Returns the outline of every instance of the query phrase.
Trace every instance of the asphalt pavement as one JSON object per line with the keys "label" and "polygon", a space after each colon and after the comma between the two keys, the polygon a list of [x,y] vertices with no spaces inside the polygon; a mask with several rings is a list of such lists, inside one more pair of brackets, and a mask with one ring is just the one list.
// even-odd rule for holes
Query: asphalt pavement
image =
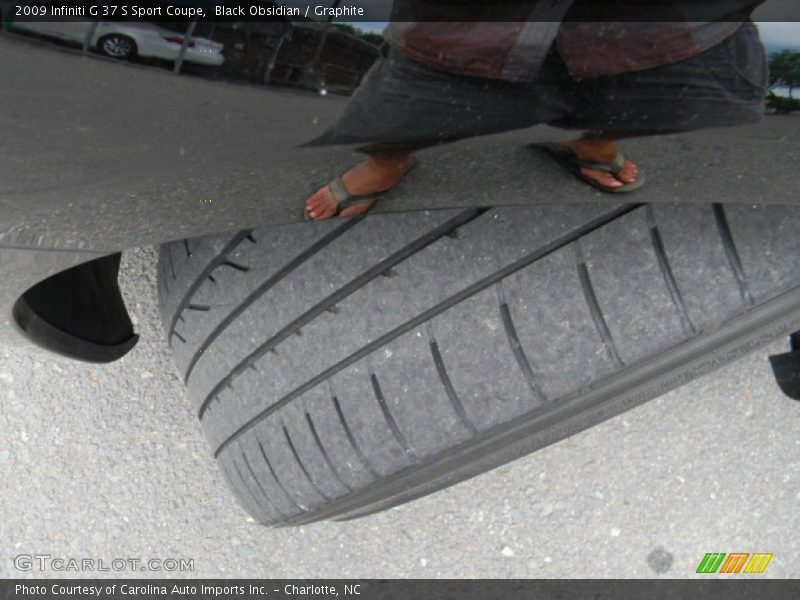
{"label": "asphalt pavement", "polygon": [[772,379],[766,355],[784,350],[784,340],[652,402],[506,466],[410,504],[355,521],[272,530],[255,524],[234,500],[212,458],[186,398],[159,325],[155,289],[155,250],[147,248],[125,253],[121,277],[126,301],[142,340],[130,354],[115,364],[101,366],[71,362],[35,349],[0,349],[0,483],[0,577],[79,577],[99,574],[50,569],[26,570],[25,554],[94,560],[95,568],[114,565],[114,559],[191,559],[195,570],[171,573],[126,568],[99,573],[104,576],[285,577],[691,577],[706,552],[770,552],[775,556],[761,577],[796,577],[800,566],[800,544],[797,533],[800,492],[800,405],[782,396]]}

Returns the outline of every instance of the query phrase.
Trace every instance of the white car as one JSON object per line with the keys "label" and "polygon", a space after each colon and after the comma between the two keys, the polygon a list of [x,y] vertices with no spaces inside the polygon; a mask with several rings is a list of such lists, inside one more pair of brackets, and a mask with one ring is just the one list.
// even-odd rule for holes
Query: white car
{"label": "white car", "polygon": [[[135,22],[110,22],[100,21],[89,44],[105,55],[115,58],[147,57],[173,61],[177,59],[183,42],[184,36],[179,33],[165,29],[151,23]],[[14,28],[45,36],[82,44],[94,22],[78,19],[65,19],[57,22],[17,21],[13,22]],[[184,60],[202,65],[219,66],[224,63],[223,44],[200,37],[191,37]]]}

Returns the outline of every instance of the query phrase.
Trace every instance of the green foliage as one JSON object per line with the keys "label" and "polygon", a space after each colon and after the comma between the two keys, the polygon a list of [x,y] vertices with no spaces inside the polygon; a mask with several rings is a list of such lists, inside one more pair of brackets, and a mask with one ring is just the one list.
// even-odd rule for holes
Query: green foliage
{"label": "green foliage", "polygon": [[800,51],[784,50],[770,55],[769,65],[770,69],[769,86],[771,89],[777,87],[787,87],[789,90],[789,96],[791,99],[793,88],[800,88]]}
{"label": "green foliage", "polygon": [[366,41],[371,44],[378,46],[383,42],[383,37],[378,33],[364,31],[348,24],[340,23],[335,23],[334,26],[341,31],[348,34]]}
{"label": "green foliage", "polygon": [[787,97],[780,96],[770,93],[766,99],[766,107],[774,110],[780,114],[787,114],[793,111],[800,111],[800,99],[796,99]]}

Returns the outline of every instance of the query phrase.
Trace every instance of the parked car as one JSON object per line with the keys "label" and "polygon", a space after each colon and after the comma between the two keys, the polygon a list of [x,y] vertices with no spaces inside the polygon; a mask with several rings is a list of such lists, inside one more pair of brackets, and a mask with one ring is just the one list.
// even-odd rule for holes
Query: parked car
{"label": "parked car", "polygon": [[[128,59],[136,57],[152,58],[173,61],[177,59],[184,40],[184,36],[151,23],[141,22],[112,22],[102,21],[96,24],[96,28],[91,38],[90,45],[106,56],[121,59]],[[85,19],[81,20],[76,18],[57,21],[13,21],[12,28],[69,42],[82,44],[94,23]],[[224,63],[223,44],[201,37],[190,37],[185,57],[186,61],[208,66],[220,66]]]}

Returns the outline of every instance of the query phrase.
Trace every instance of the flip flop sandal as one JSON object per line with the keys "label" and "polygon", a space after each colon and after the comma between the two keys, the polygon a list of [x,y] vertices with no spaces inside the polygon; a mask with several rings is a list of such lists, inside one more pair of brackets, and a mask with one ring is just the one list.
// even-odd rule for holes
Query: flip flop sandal
{"label": "flip flop sandal", "polygon": [[[339,216],[342,211],[346,208],[354,205],[363,204],[372,201],[373,204],[392,189],[375,194],[357,195],[350,194],[346,189],[340,175],[329,182],[326,186],[337,203],[337,208],[336,213],[332,216]],[[403,174],[403,178],[416,166],[417,162],[413,157],[411,162]],[[314,221],[306,209],[303,207],[303,217],[305,221]]]}
{"label": "flip flop sandal", "polygon": [[607,186],[594,179],[583,174],[580,168],[588,168],[608,172],[616,177],[624,167],[626,159],[622,153],[618,152],[614,160],[606,163],[579,159],[573,149],[559,144],[531,144],[532,148],[543,150],[567,168],[573,175],[596,188],[609,193],[628,193],[637,190],[645,183],[646,177],[643,170],[638,170],[636,181],[616,187]]}

